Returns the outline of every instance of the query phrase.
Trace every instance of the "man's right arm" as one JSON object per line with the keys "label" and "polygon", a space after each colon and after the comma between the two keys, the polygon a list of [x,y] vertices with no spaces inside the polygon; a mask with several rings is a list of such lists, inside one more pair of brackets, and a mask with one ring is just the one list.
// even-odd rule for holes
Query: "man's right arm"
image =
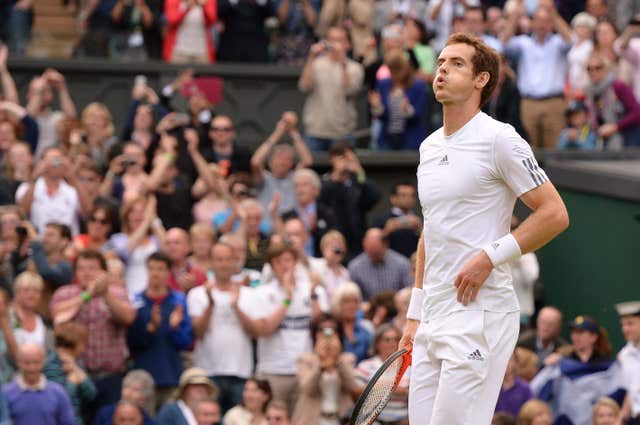
{"label": "man's right arm", "polygon": [[[410,305],[410,311],[411,309],[411,304],[417,302],[421,305],[422,303],[417,300],[413,300],[418,292],[423,290],[423,285],[425,262],[426,258],[424,246],[424,232],[422,232],[418,242],[416,253],[416,266],[414,288],[412,291],[412,299]],[[411,347],[413,346],[414,338],[421,320],[407,318],[402,338],[399,344],[398,348]]]}

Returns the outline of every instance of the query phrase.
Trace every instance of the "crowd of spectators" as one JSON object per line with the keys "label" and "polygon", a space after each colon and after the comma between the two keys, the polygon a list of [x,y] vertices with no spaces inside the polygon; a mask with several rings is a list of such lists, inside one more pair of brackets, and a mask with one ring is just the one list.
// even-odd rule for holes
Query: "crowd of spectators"
{"label": "crowd of spectators", "polygon": [[[233,118],[216,111],[219,80],[185,70],[157,93],[142,76],[136,77],[124,126],[117,128],[106,105],[94,101],[79,111],[62,73],[48,68],[31,80],[23,103],[7,66],[8,50],[20,54],[19,31],[6,34],[10,47],[0,45],[0,361],[0,424],[252,424],[337,425],[344,421],[374,370],[396,349],[404,324],[414,273],[414,252],[422,227],[414,181],[396,183],[388,200],[383,200],[381,186],[368,175],[353,146],[356,117],[355,97],[365,86],[370,104],[372,140],[380,149],[416,149],[437,116],[429,89],[443,35],[460,30],[474,33],[505,54],[497,93],[487,102],[486,111],[528,133],[533,146],[612,150],[640,142],[640,113],[636,38],[640,23],[610,22],[604,0],[587,0],[586,11],[570,2],[495,2],[480,7],[468,1],[281,0],[274,5],[269,0],[139,1],[97,0],[70,4],[87,30],[77,54],[135,58],[161,57],[173,62],[262,61],[275,58],[302,65],[299,88],[308,95],[301,119],[292,111],[283,112],[270,136],[253,151],[238,142]],[[571,341],[562,340],[563,313],[549,305],[536,312],[533,295],[540,271],[535,254],[528,254],[512,264],[523,332],[504,379],[494,423],[599,425],[631,423],[640,415],[640,303],[618,305],[626,347],[615,358],[605,329],[586,314],[569,321]],[[379,418],[382,424],[407,425],[408,374]],[[33,8],[33,2],[21,0],[1,14],[12,26]],[[315,149],[329,152],[331,167],[323,176],[313,170]],[[383,201],[390,205],[379,217],[371,211]]]}

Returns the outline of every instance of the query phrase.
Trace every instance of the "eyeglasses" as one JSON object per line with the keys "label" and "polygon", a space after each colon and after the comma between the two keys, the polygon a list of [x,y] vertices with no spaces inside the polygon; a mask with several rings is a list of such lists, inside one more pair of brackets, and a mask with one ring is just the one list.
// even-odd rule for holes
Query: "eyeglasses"
{"label": "eyeglasses", "polygon": [[591,72],[598,71],[602,70],[604,67],[603,65],[597,65],[593,66],[587,66],[587,69],[586,67],[587,72]]}
{"label": "eyeglasses", "polygon": [[212,126],[211,129],[211,131],[218,132],[229,132],[233,131],[233,127],[218,127]]}
{"label": "eyeglasses", "polygon": [[104,225],[110,224],[110,221],[107,219],[102,219],[95,217],[90,217],[89,219],[89,223],[90,222],[98,223]]}
{"label": "eyeglasses", "polygon": [[249,197],[250,195],[251,194],[247,191],[238,191],[232,194],[235,197]]}
{"label": "eyeglasses", "polygon": [[336,255],[344,255],[345,253],[345,251],[341,249],[333,249],[332,252]]}

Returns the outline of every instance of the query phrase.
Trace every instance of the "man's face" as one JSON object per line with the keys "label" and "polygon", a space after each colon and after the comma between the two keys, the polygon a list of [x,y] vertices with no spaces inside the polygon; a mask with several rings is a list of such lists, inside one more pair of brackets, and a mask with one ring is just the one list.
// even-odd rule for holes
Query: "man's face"
{"label": "man's face", "polygon": [[473,47],[466,44],[453,44],[445,47],[438,58],[438,64],[433,84],[433,88],[437,100],[444,105],[450,104],[463,103],[467,101],[471,96],[478,83],[479,76],[474,76],[472,60],[475,50]]}
{"label": "man's face", "polygon": [[408,186],[398,186],[396,193],[391,196],[391,204],[396,207],[406,211],[412,210],[416,204],[416,192],[414,187],[406,185]]}
{"label": "man's face", "polygon": [[146,160],[146,156],[144,151],[142,147],[132,143],[128,143],[130,144],[125,145],[123,149],[123,155],[126,160],[134,162],[137,166],[141,168],[145,166]]}
{"label": "man's face", "polygon": [[551,17],[548,11],[543,8],[539,8],[535,13],[533,18],[532,23],[533,32],[539,37],[545,37],[552,31],[553,27],[553,22]]}
{"label": "man's face", "polygon": [[198,406],[196,410],[196,420],[198,425],[214,425],[220,423],[221,417],[220,407],[217,403],[208,401],[206,402],[201,402]]}
{"label": "man's face", "polygon": [[468,32],[479,36],[483,34],[485,27],[482,11],[473,9],[467,11],[464,16],[465,24]]}
{"label": "man's face", "polygon": [[56,253],[63,250],[66,246],[69,241],[61,236],[60,230],[52,226],[46,226],[43,233],[42,238],[42,242],[44,250],[46,254],[51,254]]}
{"label": "man's face", "polygon": [[189,100],[189,108],[190,112],[196,115],[209,107],[209,103],[205,95],[196,88],[194,88],[192,93],[189,97],[188,102]]}
{"label": "man's face", "polygon": [[228,281],[236,271],[237,261],[235,257],[233,247],[223,244],[216,244],[212,250],[212,265],[216,278],[222,281]]}
{"label": "man's face", "polygon": [[139,409],[134,406],[128,405],[122,405],[117,407],[114,413],[113,418],[113,425],[143,425],[143,418],[141,413]]}
{"label": "man's face", "polygon": [[38,381],[40,375],[43,369],[45,359],[43,351],[35,349],[35,347],[30,347],[27,349],[21,350],[18,357],[18,367],[25,381],[33,383]]}
{"label": "man's face", "polygon": [[374,263],[382,261],[386,253],[387,247],[383,239],[381,234],[375,233],[371,233],[366,235],[363,243],[363,250],[370,258]]}
{"label": "man's face", "polygon": [[307,241],[308,237],[306,230],[303,224],[300,220],[296,219],[291,219],[286,222],[284,226],[284,233],[285,237],[289,239],[292,243],[295,248],[300,252],[304,252],[304,247]]}
{"label": "man's face", "polygon": [[273,407],[267,410],[266,415],[266,419],[269,425],[289,425],[288,416],[286,410]]}
{"label": "man's face", "polygon": [[63,159],[64,157],[61,151],[57,149],[49,149],[45,154],[42,160],[46,161],[47,167],[47,176],[51,178],[58,179],[62,178],[66,170],[64,166]]}
{"label": "man's face", "polygon": [[77,259],[76,264],[75,272],[76,278],[81,287],[86,288],[88,284],[98,278],[100,274],[105,271],[101,268],[100,262],[96,259],[84,258],[81,257]]}
{"label": "man's face", "polygon": [[560,332],[561,322],[562,319],[560,314],[556,311],[552,309],[544,309],[540,311],[537,321],[537,333],[539,337],[542,341],[547,341],[551,340],[557,336]]}
{"label": "man's face", "polygon": [[490,7],[487,11],[487,28],[489,32],[493,35],[498,35],[502,30],[504,23],[503,13],[501,8],[495,7]]}
{"label": "man's face", "polygon": [[349,48],[349,40],[346,31],[342,29],[335,28],[331,28],[327,33],[326,40],[331,47],[329,54],[337,58],[344,56]]}
{"label": "man's face", "polygon": [[281,150],[273,153],[269,161],[269,167],[273,175],[278,178],[282,178],[286,176],[293,168],[294,164],[294,156],[292,152],[288,151]]}
{"label": "man's face", "polygon": [[172,261],[181,262],[186,259],[191,249],[189,242],[188,235],[181,229],[170,229],[167,233],[165,239],[165,244],[166,254],[170,257]]}
{"label": "man's face", "polygon": [[79,169],[77,176],[78,183],[85,188],[87,193],[93,194],[98,192],[101,181],[100,175],[88,169]]}
{"label": "man's face", "polygon": [[212,142],[214,151],[221,154],[230,155],[233,149],[233,142],[236,136],[232,121],[227,116],[222,116],[213,118],[209,132],[209,136]]}
{"label": "man's face", "polygon": [[152,286],[156,289],[162,289],[166,287],[167,283],[170,273],[170,271],[167,265],[164,261],[158,261],[152,260],[148,262],[147,267],[149,283],[149,286]]}
{"label": "man's face", "polygon": [[585,11],[591,15],[597,18],[601,18],[607,16],[608,10],[605,0],[587,0],[585,7]]}
{"label": "man's face", "polygon": [[620,319],[622,331],[626,341],[636,344],[640,343],[640,316],[624,316]]}
{"label": "man's face", "polygon": [[316,199],[319,194],[319,191],[317,187],[316,188],[309,177],[305,176],[297,176],[294,180],[294,188],[296,196],[298,203],[302,205],[306,205],[312,202]]}

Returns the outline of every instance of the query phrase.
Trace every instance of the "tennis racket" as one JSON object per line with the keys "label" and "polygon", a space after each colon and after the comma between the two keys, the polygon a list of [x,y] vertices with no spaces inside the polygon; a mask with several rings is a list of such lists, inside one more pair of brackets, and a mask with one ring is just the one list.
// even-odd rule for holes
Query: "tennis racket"
{"label": "tennis racket", "polygon": [[397,388],[404,373],[411,363],[411,349],[403,348],[392,354],[379,368],[370,380],[356,403],[351,417],[349,421],[349,425],[369,425],[373,424],[388,402],[392,395],[393,391]]}

